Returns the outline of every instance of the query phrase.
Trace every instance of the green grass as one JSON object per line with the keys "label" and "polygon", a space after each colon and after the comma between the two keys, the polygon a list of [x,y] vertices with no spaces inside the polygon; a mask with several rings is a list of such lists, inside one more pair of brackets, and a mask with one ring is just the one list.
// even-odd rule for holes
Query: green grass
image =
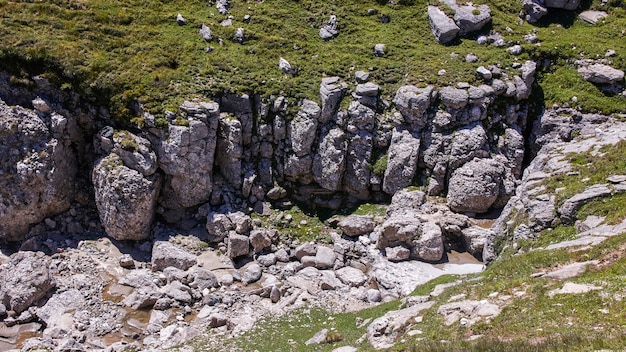
{"label": "green grass", "polygon": [[[291,97],[290,105],[305,97],[318,100],[319,82],[324,75],[336,75],[352,83],[355,70],[371,71],[371,80],[382,85],[384,95],[389,98],[401,84],[450,85],[460,81],[477,83],[474,71],[478,65],[500,64],[505,72],[517,73],[510,68],[511,62],[540,57],[555,58],[552,68],[540,78],[548,103],[569,101],[572,95],[578,96],[580,107],[587,110],[626,111],[626,100],[604,97],[596,87],[581,81],[566,61],[570,58],[602,56],[607,47],[621,53],[626,51],[626,41],[621,31],[626,25],[624,8],[611,8],[609,19],[592,27],[576,20],[570,27],[556,23],[538,28],[542,46],[524,44],[526,51],[517,60],[501,48],[477,45],[474,40],[466,39],[453,46],[438,45],[431,34],[425,9],[426,1],[400,1],[398,5],[382,5],[375,0],[330,2],[277,0],[262,2],[232,1],[233,27],[221,27],[220,22],[226,18],[204,1],[186,1],[134,0],[123,2],[103,0],[49,0],[40,2],[0,1],[0,66],[12,72],[15,81],[27,84],[29,75],[42,74],[66,89],[72,89],[110,108],[117,119],[127,121],[133,114],[131,107],[136,100],[156,114],[166,110],[175,111],[183,100],[212,97],[228,92],[268,95],[281,93]],[[519,2],[511,0],[489,1],[493,17],[492,29],[503,33],[506,40],[519,41],[536,26],[518,23]],[[341,34],[333,40],[323,42],[318,36],[318,28],[332,14],[337,15]],[[224,43],[206,42],[197,34],[200,23],[208,24],[215,38],[222,38]],[[296,76],[285,75],[276,66],[281,55],[300,70]],[[232,41],[236,27],[245,27],[248,38],[242,45]],[[385,43],[387,54],[382,58],[374,57],[372,47],[379,42]],[[481,59],[477,64],[465,63],[464,55],[475,52]],[[612,59],[616,67],[623,69],[626,65],[622,54]],[[180,11],[189,23],[178,27],[175,19]],[[391,22],[385,25],[378,21],[381,14],[389,15]],[[245,13],[253,17],[248,25],[242,22]],[[377,9],[378,15],[367,15],[368,8]],[[447,69],[447,75],[437,76],[439,69]],[[216,49],[210,53],[203,51],[209,45]],[[456,59],[449,56],[453,52],[460,54]]]}
{"label": "green grass", "polygon": [[[284,211],[282,217],[278,217],[278,211],[274,211],[272,215],[268,217],[259,216],[258,214],[252,214],[253,217],[261,221],[263,227],[277,229],[281,238],[281,242],[289,240],[297,240],[301,242],[315,241],[316,242],[329,243],[331,240],[328,234],[331,229],[323,223],[321,219],[315,214],[309,214],[305,212],[298,206],[293,206],[291,209]],[[289,214],[292,218],[289,222],[284,218]]]}

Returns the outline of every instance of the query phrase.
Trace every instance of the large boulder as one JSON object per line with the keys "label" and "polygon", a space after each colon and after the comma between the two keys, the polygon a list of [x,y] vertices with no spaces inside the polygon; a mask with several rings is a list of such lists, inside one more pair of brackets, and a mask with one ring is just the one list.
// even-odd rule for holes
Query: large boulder
{"label": "large boulder", "polygon": [[359,130],[357,133],[349,135],[349,139],[346,162],[346,169],[344,174],[343,183],[344,190],[350,193],[354,197],[360,199],[367,199],[369,195],[369,190],[371,171],[371,166],[369,162],[371,160],[374,141],[373,136],[371,132]]}
{"label": "large boulder", "polygon": [[97,161],[94,167],[92,174],[96,204],[101,221],[108,235],[118,240],[142,240],[149,237],[151,226],[154,216],[160,184],[160,178],[157,173],[147,177],[135,170],[126,167],[119,156],[113,153]]}
{"label": "large boulder", "polygon": [[313,143],[316,135],[318,122],[316,117],[301,110],[295,118],[289,122],[287,131],[291,144],[291,148],[297,157],[303,157],[310,154]]}
{"label": "large boulder", "polygon": [[504,166],[498,161],[491,159],[474,159],[453,172],[449,182],[447,200],[448,205],[453,211],[460,212],[465,212],[482,213],[487,211],[497,200],[502,188],[502,181],[504,174]]}
{"label": "large boulder", "polygon": [[61,213],[69,209],[75,190],[75,177],[77,170],[76,158],[72,153],[68,131],[71,127],[72,121],[54,112],[50,112],[49,107],[35,111],[16,106],[11,108],[0,99],[0,185],[0,239],[15,241],[22,240],[28,232],[30,226],[43,220],[47,217]]}
{"label": "large boulder", "polygon": [[50,264],[50,259],[41,252],[18,252],[10,256],[9,261],[0,267],[0,304],[3,304],[8,310],[12,310],[19,314],[38,301],[46,296],[56,285],[53,275],[49,268]]}
{"label": "large boulder", "polygon": [[428,6],[428,14],[431,30],[433,34],[436,38],[438,42],[442,44],[446,44],[450,42],[456,38],[460,30],[456,23],[450,18],[441,10],[435,6]]}
{"label": "large boulder", "polygon": [[621,70],[616,69],[610,66],[602,64],[592,64],[594,65],[582,66],[577,70],[583,77],[587,81],[598,84],[613,84],[618,83],[624,80],[625,73]]}
{"label": "large boulder", "polygon": [[383,182],[383,191],[392,195],[397,191],[410,185],[416,173],[420,146],[420,139],[419,134],[399,126],[394,129],[391,140],[388,155],[387,169],[385,170]]}
{"label": "large boulder", "polygon": [[476,157],[489,157],[489,150],[487,134],[481,123],[474,123],[474,124],[462,127],[454,132],[452,136],[452,142],[450,146],[450,152],[448,160],[449,167],[453,170],[461,166]]}

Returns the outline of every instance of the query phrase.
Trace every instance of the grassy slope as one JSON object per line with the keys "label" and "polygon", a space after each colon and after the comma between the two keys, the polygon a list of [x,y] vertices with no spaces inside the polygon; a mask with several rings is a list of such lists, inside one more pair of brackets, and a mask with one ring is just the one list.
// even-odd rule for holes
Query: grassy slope
{"label": "grassy slope", "polygon": [[[574,226],[561,226],[542,232],[538,238],[522,241],[515,246],[508,246],[504,253],[482,273],[463,278],[462,284],[450,288],[433,300],[437,303],[430,309],[423,312],[423,321],[412,325],[409,330],[421,330],[422,334],[402,337],[392,351],[587,351],[603,349],[620,350],[626,343],[626,313],[623,302],[626,294],[626,233],[609,239],[595,247],[576,251],[568,249],[547,250],[531,250],[552,243],[573,238],[577,232]],[[332,314],[319,310],[301,310],[277,319],[272,317],[258,325],[254,330],[235,340],[225,342],[224,349],[251,351],[330,351],[343,345],[353,345],[364,351],[372,350],[367,341],[357,342],[366,331],[366,326],[357,327],[357,319],[374,319],[400,307],[398,300],[357,312],[340,314]],[[620,144],[601,148],[602,158],[595,157],[595,163],[588,162],[592,156],[588,153],[567,155],[579,175],[575,176],[555,177],[546,183],[551,193],[557,185],[564,188],[560,196],[582,191],[586,185],[604,181],[607,176],[624,173],[626,144]],[[456,323],[445,327],[442,317],[437,314],[437,308],[455,295],[466,294],[466,299],[498,301],[490,296],[495,291],[499,297],[511,296],[501,314],[490,321],[483,321],[468,327]],[[625,218],[626,198],[623,193],[584,205],[576,214],[581,218],[590,215],[607,215],[607,223],[616,224]],[[562,281],[530,276],[534,273],[553,270],[570,263],[597,260],[598,264],[589,266],[586,272],[577,277]],[[550,299],[548,292],[561,288],[566,281],[603,286],[602,290],[582,294],[556,295]],[[310,346],[303,343],[324,327],[341,337],[342,341]],[[428,295],[436,284],[458,280],[457,276],[443,276],[417,288],[413,295]],[[354,213],[377,215],[383,214],[385,209],[372,205],[362,205]],[[211,350],[200,341],[195,341],[194,346],[198,351]],[[483,335],[475,341],[466,341],[471,335]],[[579,181],[588,177],[587,183]]]}
{"label": "grassy slope", "polygon": [[[114,114],[122,119],[129,116],[128,105],[137,99],[154,112],[175,108],[185,99],[210,96],[226,91],[256,93],[266,95],[284,93],[295,98],[310,97],[316,99],[320,79],[325,75],[338,75],[350,81],[355,70],[372,70],[372,81],[383,85],[385,94],[389,97],[399,85],[410,83],[447,85],[462,80],[473,82],[476,66],[501,63],[504,70],[516,60],[502,48],[479,46],[469,38],[453,46],[437,45],[430,31],[423,1],[416,1],[411,5],[381,5],[374,0],[344,1],[279,0],[262,2],[233,0],[230,15],[234,16],[232,28],[218,25],[225,18],[205,1],[160,0],[134,0],[122,2],[105,0],[60,0],[29,2],[0,0],[0,63],[4,66],[25,66],[30,62],[33,69],[47,71],[49,76],[55,76],[69,88],[77,89],[85,94],[110,99]],[[626,41],[619,28],[626,28],[625,10],[616,7],[606,22],[592,27],[577,21],[568,28],[555,23],[539,29],[540,47],[524,44],[526,51],[518,61],[547,54],[556,57],[601,56],[608,47],[620,53],[626,52]],[[595,87],[582,81],[561,59],[552,73],[544,76],[544,91],[549,103],[567,101],[576,94],[582,106],[590,110],[597,109],[612,111],[626,110],[626,101],[604,98]],[[519,2],[511,0],[490,1],[493,17],[493,29],[504,34],[507,40],[519,41],[535,27],[518,23]],[[341,34],[333,40],[324,42],[318,36],[318,29],[331,13],[338,16]],[[209,25],[215,36],[223,38],[223,45],[204,42],[197,32],[200,22]],[[276,66],[281,55],[301,70],[296,77],[284,75]],[[249,38],[242,46],[231,40],[238,26],[244,27]],[[383,58],[374,57],[372,48],[375,43],[386,43],[388,54]],[[464,63],[464,55],[471,52],[478,54],[482,61],[475,64]],[[189,20],[187,26],[177,26],[175,19],[179,11]],[[626,64],[621,54],[614,59],[617,67],[624,69]],[[389,14],[392,23],[380,24],[380,14]],[[243,24],[244,14],[252,15],[251,24]],[[366,15],[369,8],[378,9],[378,15]],[[216,47],[212,54],[203,52],[208,45]],[[438,77],[437,72],[445,68],[449,73]],[[449,57],[452,51],[460,54],[458,58]]]}

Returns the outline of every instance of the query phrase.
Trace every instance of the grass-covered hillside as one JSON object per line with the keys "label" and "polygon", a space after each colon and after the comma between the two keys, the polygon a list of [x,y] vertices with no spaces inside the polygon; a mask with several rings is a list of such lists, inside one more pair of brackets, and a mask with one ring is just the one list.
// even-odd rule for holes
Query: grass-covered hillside
{"label": "grass-covered hillside", "polygon": [[[559,15],[557,20],[537,26],[520,22],[521,0],[483,1],[490,5],[493,18],[490,30],[499,32],[511,43],[521,43],[526,50],[516,58],[502,48],[477,44],[475,40],[466,39],[449,46],[438,45],[431,33],[426,12],[427,1],[386,1],[363,0],[330,1],[296,0],[252,1],[231,0],[231,10],[222,16],[210,1],[154,0],[111,1],[107,0],[63,0],[17,1],[0,0],[0,66],[11,71],[16,83],[28,84],[27,75],[44,73],[67,89],[73,89],[110,106],[116,117],[125,119],[131,116],[130,108],[136,100],[155,113],[175,108],[185,99],[211,97],[226,92],[258,93],[265,96],[282,93],[295,98],[292,103],[303,97],[317,98],[320,79],[327,75],[339,75],[351,83],[355,70],[370,70],[372,80],[382,85],[387,97],[402,84],[427,84],[448,85],[460,81],[475,81],[475,69],[481,65],[500,64],[505,72],[514,62],[545,57],[552,59],[552,64],[541,77],[542,88],[549,104],[568,101],[575,95],[583,109],[609,112],[626,111],[626,99],[605,98],[595,86],[582,80],[568,61],[575,59],[603,57],[607,49],[616,50],[617,56],[611,58],[614,67],[626,69],[626,11],[619,0],[603,7],[599,0],[585,4],[583,8],[602,8],[610,13],[609,17],[595,25],[585,24],[570,14]],[[318,35],[319,29],[332,14],[338,16],[339,36],[324,42]],[[300,71],[294,76],[284,74],[278,67],[279,57],[283,57]],[[214,40],[206,43],[197,30],[202,22],[211,28]],[[540,44],[527,44],[522,37],[537,29]],[[238,27],[244,27],[246,39],[242,45],[232,40]],[[373,48],[376,43],[386,44],[385,57],[375,57]],[[467,53],[475,53],[481,60],[472,64],[464,62]],[[187,19],[187,25],[179,26],[175,20],[178,12]],[[223,27],[220,23],[232,15],[232,26]],[[383,15],[390,17],[390,23],[380,23]],[[436,73],[443,68],[448,72],[441,76]],[[249,23],[244,22],[244,15],[251,15]],[[209,47],[215,48],[211,53],[204,52]]]}

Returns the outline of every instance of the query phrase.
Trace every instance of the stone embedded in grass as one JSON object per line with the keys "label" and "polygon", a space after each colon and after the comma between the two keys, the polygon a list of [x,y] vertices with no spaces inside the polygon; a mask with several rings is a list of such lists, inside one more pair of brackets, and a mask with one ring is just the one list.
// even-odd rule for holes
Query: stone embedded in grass
{"label": "stone embedded in grass", "polygon": [[435,6],[428,6],[428,15],[430,23],[431,30],[433,34],[436,38],[438,42],[442,44],[446,44],[450,42],[456,38],[460,30],[456,23],[450,18],[441,10]]}
{"label": "stone embedded in grass", "polygon": [[223,15],[227,13],[229,9],[229,0],[217,0],[216,3],[216,7],[219,13]]}
{"label": "stone embedded in grass", "polygon": [[183,14],[178,13],[176,19],[177,24],[180,26],[186,25],[187,21],[182,15]]}
{"label": "stone embedded in grass", "polygon": [[621,82],[624,80],[624,71],[616,69],[610,66],[602,64],[595,64],[591,65],[578,67],[578,71],[586,81],[598,84],[613,84]]}
{"label": "stone embedded in grass", "polygon": [[336,16],[335,15],[331,15],[329,19],[325,25],[321,27],[319,31],[319,35],[321,39],[326,40],[330,39],[338,35],[337,20]]}
{"label": "stone embedded in grass", "polygon": [[209,27],[204,24],[201,24],[201,26],[199,30],[199,33],[204,40],[207,41],[211,41],[212,39],[212,33]]}
{"label": "stone embedded in grass", "polygon": [[288,74],[293,75],[297,73],[297,70],[291,67],[293,66],[285,59],[281,57],[280,56],[278,65],[281,70],[285,73]]}
{"label": "stone embedded in grass", "polygon": [[379,43],[374,46],[374,55],[378,57],[381,57],[385,55],[385,44]]}
{"label": "stone embedded in grass", "polygon": [[488,81],[492,79],[492,72],[483,66],[479,66],[476,71],[477,73],[483,80]]}

